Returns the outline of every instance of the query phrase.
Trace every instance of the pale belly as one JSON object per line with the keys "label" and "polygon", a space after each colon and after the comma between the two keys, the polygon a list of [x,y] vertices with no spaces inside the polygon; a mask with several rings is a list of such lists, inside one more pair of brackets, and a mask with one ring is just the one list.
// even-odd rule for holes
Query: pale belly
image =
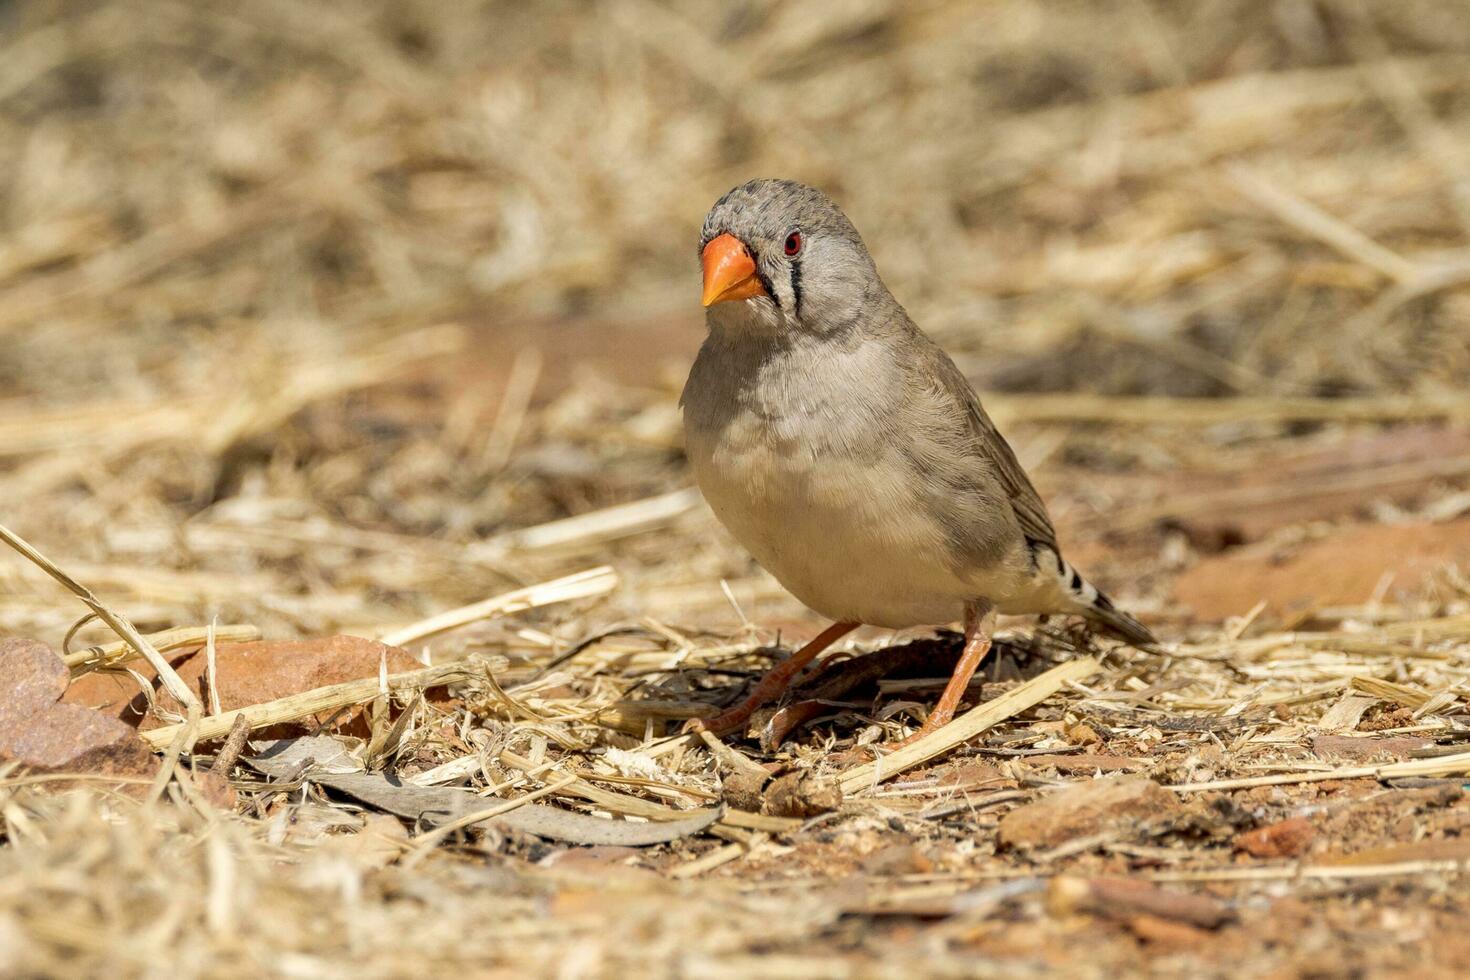
{"label": "pale belly", "polygon": [[911,492],[905,471],[833,459],[819,460],[798,451],[783,454],[761,444],[736,450],[717,439],[713,445],[691,444],[690,458],[698,484],[715,514],[754,558],[800,601],[826,617],[892,628],[949,623],[961,619],[965,602],[978,596],[976,583],[962,580],[949,561],[940,525],[929,517]]}
{"label": "pale belly", "polygon": [[965,603],[986,599],[1003,612],[1050,612],[1057,605],[1055,577],[1039,580],[1018,528],[991,528],[998,545],[982,558],[946,538],[946,523],[932,512],[936,495],[895,440],[912,440],[925,418],[903,420],[905,389],[882,381],[896,376],[892,352],[875,343],[846,349],[832,346],[780,355],[730,348],[711,351],[709,344],[696,362],[684,394],[686,449],[697,483],[718,518],[761,565],[800,601],[829,618],[892,628],[951,623],[963,619]]}

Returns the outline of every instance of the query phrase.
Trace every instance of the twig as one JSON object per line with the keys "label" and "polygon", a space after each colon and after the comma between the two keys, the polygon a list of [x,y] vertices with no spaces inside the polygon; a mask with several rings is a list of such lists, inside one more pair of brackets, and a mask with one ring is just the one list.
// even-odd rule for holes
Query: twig
{"label": "twig", "polygon": [[249,722],[242,716],[236,718],[224,742],[211,767],[210,771],[222,777],[227,776],[238,761],[242,753],[251,729]]}
{"label": "twig", "polygon": [[1350,679],[1350,688],[1384,700],[1389,700],[1415,710],[1430,700],[1431,695],[1411,687],[1378,678],[1366,676],[1356,676]]}
{"label": "twig", "polygon": [[222,710],[218,689],[217,640],[215,628],[212,624],[208,630],[205,647],[209,699],[211,714],[219,714]]}
{"label": "twig", "polygon": [[168,740],[157,743],[167,746],[163,763],[147,797],[148,802],[156,800],[172,777],[179,758],[185,749],[194,744],[202,713],[202,704],[168,662],[136,629],[125,617],[109,608],[89,589],[72,578],[23,539],[0,524],[0,539],[13,548],[74,594],[104,622],[143,656],[153,668],[165,687],[186,710],[186,721],[181,725],[164,726],[154,732],[169,731]]}
{"label": "twig", "polygon": [[1382,780],[1413,777],[1445,777],[1470,773],[1470,752],[1462,752],[1454,755],[1373,766],[1360,766],[1193,783],[1179,784],[1167,787],[1179,793],[1240,789],[1271,785],[1283,785],[1316,781],[1365,778]]}
{"label": "twig", "polygon": [[[218,738],[231,730],[237,718],[244,718],[252,730],[302,718],[321,711],[368,701],[380,694],[380,677],[376,676],[330,685],[210,716],[198,725],[197,738],[202,741]],[[428,689],[462,680],[472,675],[476,669],[472,664],[457,662],[391,675],[385,681],[389,691]],[[140,736],[155,749],[168,744],[182,726],[171,725],[140,732]]]}
{"label": "twig", "polygon": [[590,546],[663,526],[695,508],[701,499],[697,489],[687,488],[633,502],[502,534],[467,549],[468,554],[478,560],[501,557],[513,553]]}
{"label": "twig", "polygon": [[718,848],[705,855],[682,864],[667,873],[669,878],[682,879],[694,877],[738,859],[750,852],[751,846],[745,843],[731,843]]}
{"label": "twig", "polygon": [[500,471],[510,459],[541,375],[543,358],[539,349],[532,345],[520,350],[515,356],[503,389],[500,405],[480,451],[478,463],[479,473],[487,475]]}
{"label": "twig", "polygon": [[193,709],[197,713],[201,707],[199,700],[158,651],[125,617],[109,608],[89,589],[71,577],[19,536],[0,524],[0,539],[25,557],[74,594],[104,622],[145,658],[158,674],[169,692],[182,704]]}
{"label": "twig", "polygon": [[1230,178],[1240,192],[1290,226],[1329,245],[1349,258],[1376,270],[1392,281],[1402,284],[1411,282],[1418,277],[1418,269],[1414,264],[1361,232],[1303,199],[1281,188],[1242,166],[1234,166],[1229,169]]}
{"label": "twig", "polygon": [[[63,660],[75,675],[101,667],[118,665],[141,655],[130,642],[125,640],[92,647],[64,655]],[[197,646],[206,642],[210,627],[180,627],[146,635],[145,639],[160,653]],[[214,626],[215,642],[249,642],[260,639],[261,633],[256,626],[244,624]]]}
{"label": "twig", "polygon": [[[654,820],[686,819],[693,811],[681,811],[626,794],[619,793],[601,788],[585,779],[580,778],[566,786],[569,791],[609,811]],[[800,827],[802,821],[792,818],[774,817],[727,808],[719,825],[776,833],[790,832]],[[537,768],[530,760],[511,751],[502,751],[499,757],[500,761],[514,768],[527,772]]]}
{"label": "twig", "polygon": [[1003,422],[1060,423],[1090,422],[1135,425],[1208,426],[1230,423],[1276,423],[1302,421],[1377,422],[1470,418],[1470,399],[1461,395],[1433,396],[1390,396],[1334,399],[1301,397],[1244,397],[1222,398],[1150,396],[1114,396],[1076,393],[1068,394],[989,394],[985,402],[992,415]]}
{"label": "twig", "polygon": [[619,578],[611,566],[601,566],[561,578],[496,596],[470,605],[447,611],[408,626],[387,633],[379,638],[389,646],[403,646],[478,621],[555,603],[604,595],[618,588]]}
{"label": "twig", "polygon": [[770,772],[741,753],[728,746],[712,733],[701,729],[698,734],[718,763],[734,772],[758,778],[770,778]]}
{"label": "twig", "polygon": [[1416,876],[1433,873],[1470,873],[1470,860],[1423,860],[1374,865],[1312,866],[1291,865],[1264,867],[1246,867],[1148,872],[1142,876],[1149,880],[1163,882],[1212,881],[1263,881],[1309,879],[1319,880],[1369,878],[1399,876]]}

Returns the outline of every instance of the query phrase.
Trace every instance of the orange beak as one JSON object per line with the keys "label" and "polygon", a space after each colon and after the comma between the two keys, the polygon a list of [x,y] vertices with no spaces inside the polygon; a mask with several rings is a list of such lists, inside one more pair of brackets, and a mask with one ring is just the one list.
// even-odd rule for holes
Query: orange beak
{"label": "orange beak", "polygon": [[708,307],[718,303],[768,295],[757,274],[756,265],[745,246],[732,235],[724,233],[711,240],[702,251],[703,283],[702,306]]}

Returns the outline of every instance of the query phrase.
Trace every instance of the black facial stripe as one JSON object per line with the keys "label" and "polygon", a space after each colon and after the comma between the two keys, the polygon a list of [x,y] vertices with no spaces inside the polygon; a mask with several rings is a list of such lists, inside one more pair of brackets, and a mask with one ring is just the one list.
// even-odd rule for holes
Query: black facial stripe
{"label": "black facial stripe", "polygon": [[774,290],[768,277],[758,267],[756,275],[769,297],[776,306],[780,309],[781,301],[779,296]]}
{"label": "black facial stripe", "polygon": [[1083,581],[1079,573],[1074,568],[1071,572],[1070,585],[1071,590],[1075,592],[1080,592],[1083,588]]}
{"label": "black facial stripe", "polygon": [[799,316],[801,307],[801,262],[797,259],[793,258],[790,263],[790,282],[794,298],[794,302],[795,306],[794,313]]}

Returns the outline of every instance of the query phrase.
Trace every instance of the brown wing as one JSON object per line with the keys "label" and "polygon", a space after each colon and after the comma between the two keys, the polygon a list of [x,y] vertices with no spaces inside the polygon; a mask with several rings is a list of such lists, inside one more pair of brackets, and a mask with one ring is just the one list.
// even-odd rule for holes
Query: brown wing
{"label": "brown wing", "polygon": [[1059,553],[1055,530],[1042,500],[1013,451],[983,408],[974,390],[955,364],[942,349],[924,337],[920,346],[928,371],[955,402],[965,407],[979,452],[990,465],[997,481],[1006,492],[1023,533],[1029,539]]}

